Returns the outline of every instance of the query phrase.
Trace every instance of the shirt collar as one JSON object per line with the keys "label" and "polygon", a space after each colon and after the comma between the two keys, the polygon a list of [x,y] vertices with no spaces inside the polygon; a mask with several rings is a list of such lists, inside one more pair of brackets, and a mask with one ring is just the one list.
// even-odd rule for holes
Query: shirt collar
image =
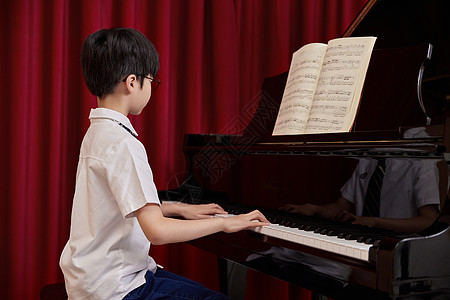
{"label": "shirt collar", "polygon": [[89,118],[90,119],[110,119],[118,122],[122,124],[131,130],[132,134],[136,136],[138,135],[134,128],[133,127],[130,121],[126,116],[119,112],[110,109],[104,108],[96,108],[91,110]]}

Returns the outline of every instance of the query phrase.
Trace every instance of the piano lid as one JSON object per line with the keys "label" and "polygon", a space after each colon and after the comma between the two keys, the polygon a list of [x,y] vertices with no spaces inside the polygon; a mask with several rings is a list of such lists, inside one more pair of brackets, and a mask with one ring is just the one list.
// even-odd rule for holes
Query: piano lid
{"label": "piano lid", "polygon": [[342,36],[363,36],[372,35],[377,37],[375,49],[407,47],[425,43],[430,43],[433,47],[431,60],[425,69],[422,93],[427,111],[434,124],[443,123],[444,118],[450,114],[450,1],[446,0],[369,0],[359,14]]}

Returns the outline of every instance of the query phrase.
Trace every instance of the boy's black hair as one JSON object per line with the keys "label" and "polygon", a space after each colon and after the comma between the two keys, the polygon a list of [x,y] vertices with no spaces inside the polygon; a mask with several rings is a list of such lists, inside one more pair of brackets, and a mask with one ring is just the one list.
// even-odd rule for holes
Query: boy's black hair
{"label": "boy's black hair", "polygon": [[141,77],[141,87],[145,78],[141,76],[156,76],[159,69],[159,56],[153,44],[140,32],[134,29],[128,28],[113,28],[111,29],[102,29],[93,33],[87,37],[83,43],[81,50],[81,66],[87,87],[92,94],[101,98],[106,95],[111,94],[119,82],[128,75],[133,74]]}

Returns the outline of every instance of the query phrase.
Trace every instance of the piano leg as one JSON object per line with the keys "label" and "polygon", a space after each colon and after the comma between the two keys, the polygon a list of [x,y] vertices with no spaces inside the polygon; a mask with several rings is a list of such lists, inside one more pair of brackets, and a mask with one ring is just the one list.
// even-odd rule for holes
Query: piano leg
{"label": "piano leg", "polygon": [[317,292],[312,292],[311,296],[311,300],[329,300],[329,297],[328,297]]}
{"label": "piano leg", "polygon": [[218,256],[218,262],[219,284],[220,292],[230,297],[230,299],[237,300],[244,300],[245,298],[246,279],[247,269],[246,267],[233,262]]}
{"label": "piano leg", "polygon": [[220,292],[228,296],[228,277],[227,264],[227,260],[221,257],[217,257],[219,284]]}

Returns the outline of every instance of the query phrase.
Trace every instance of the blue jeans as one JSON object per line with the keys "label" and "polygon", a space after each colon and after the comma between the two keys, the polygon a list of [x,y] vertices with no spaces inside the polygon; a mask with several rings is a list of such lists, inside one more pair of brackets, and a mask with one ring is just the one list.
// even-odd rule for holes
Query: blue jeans
{"label": "blue jeans", "polygon": [[146,283],[132,291],[125,297],[122,299],[127,300],[134,300],[141,299],[145,300],[162,299],[176,299],[185,300],[189,299],[194,300],[206,299],[210,300],[221,299],[230,299],[224,295],[214,291],[210,290],[204,286],[196,282],[161,269],[158,269],[154,275],[151,271],[147,271],[145,278],[146,278]]}

